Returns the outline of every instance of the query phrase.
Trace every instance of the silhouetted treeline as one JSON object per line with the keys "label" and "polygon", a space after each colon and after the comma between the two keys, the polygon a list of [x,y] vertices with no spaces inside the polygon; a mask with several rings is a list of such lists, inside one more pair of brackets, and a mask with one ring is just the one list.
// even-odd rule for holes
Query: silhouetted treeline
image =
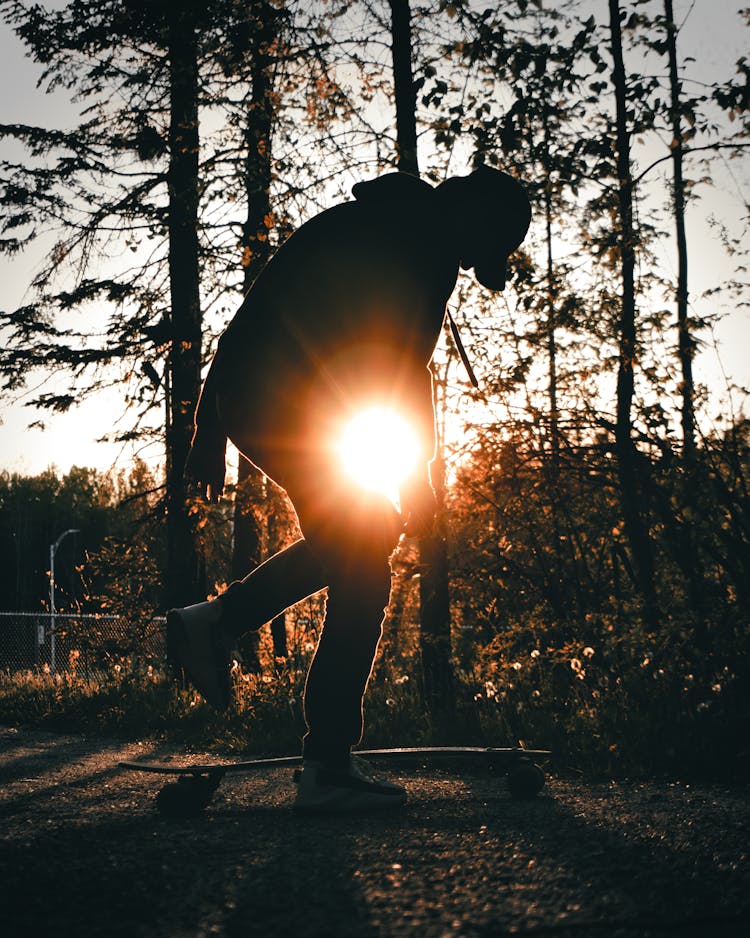
{"label": "silhouetted treeline", "polygon": [[[161,521],[158,505],[159,487],[143,463],[138,463],[130,471],[106,472],[74,466],[66,475],[50,469],[36,476],[0,472],[0,541],[3,562],[0,566],[0,610],[37,611],[48,606],[49,592],[50,548],[65,531],[75,530],[61,541],[55,555],[56,604],[58,611],[102,612],[101,594],[106,588],[108,573],[93,564],[100,553],[116,543],[126,550],[128,545],[148,542],[150,531],[159,529]],[[153,547],[156,554],[163,553],[163,547]],[[92,589],[101,593],[97,599],[92,595]]]}

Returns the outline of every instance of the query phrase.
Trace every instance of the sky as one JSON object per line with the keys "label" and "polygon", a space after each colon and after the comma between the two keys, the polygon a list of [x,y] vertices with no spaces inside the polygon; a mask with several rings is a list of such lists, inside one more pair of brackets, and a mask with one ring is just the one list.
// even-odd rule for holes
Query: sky
{"label": "sky", "polygon": [[[123,413],[123,390],[117,389],[62,415],[51,417],[23,406],[24,394],[16,401],[0,397],[0,469],[34,475],[52,465],[65,472],[73,465],[103,468],[126,465],[133,451],[118,445],[97,442]],[[677,22],[686,19],[678,41],[680,57],[691,56],[697,61],[689,66],[689,77],[706,82],[728,78],[734,71],[733,63],[747,52],[748,29],[741,29],[738,11],[748,5],[746,0],[675,0]],[[24,57],[23,48],[8,26],[0,25],[0,83],[12,93],[4,93],[0,105],[0,123],[20,122],[54,127],[74,120],[74,112],[64,93],[45,95],[36,88],[40,68]],[[694,235],[691,245],[691,293],[694,297],[730,272],[721,249],[702,235],[702,218],[708,211],[720,215],[735,213],[742,201],[749,201],[747,161],[743,173],[728,165],[726,174],[704,197],[699,209],[691,210]],[[719,397],[725,376],[750,388],[750,356],[747,352],[750,336],[750,314],[745,310],[729,310],[717,329],[720,360],[712,349],[701,353],[695,365],[697,379],[708,384]],[[29,297],[28,286],[42,259],[43,246],[11,260],[0,258],[0,309],[11,309]],[[668,240],[660,248],[659,261],[667,272],[674,274],[673,248]],[[582,5],[606,22],[607,0],[582,0]],[[160,459],[158,446],[141,454],[153,461]],[[29,422],[42,418],[46,429],[27,429]],[[0,140],[0,155],[8,144]]]}

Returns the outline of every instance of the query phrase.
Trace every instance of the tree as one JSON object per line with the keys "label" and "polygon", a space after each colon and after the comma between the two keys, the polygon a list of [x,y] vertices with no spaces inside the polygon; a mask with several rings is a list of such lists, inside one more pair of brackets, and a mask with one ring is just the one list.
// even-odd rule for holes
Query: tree
{"label": "tree", "polygon": [[416,106],[416,88],[412,68],[411,15],[409,0],[389,0],[391,11],[391,43],[393,66],[393,81],[396,116],[397,139],[396,146],[398,171],[418,176],[419,170],[417,147]]}
{"label": "tree", "polygon": [[[451,628],[447,546],[442,525],[445,491],[445,478],[440,439],[430,472],[437,499],[437,518],[435,531],[420,538],[420,642],[426,702],[435,715],[450,712],[453,706],[453,683],[451,659]],[[397,166],[399,171],[419,175],[417,154],[416,97],[411,60],[411,16],[408,0],[390,0],[392,15],[392,45],[394,86],[397,120]]]}
{"label": "tree", "polygon": [[[0,608],[33,612],[45,607],[49,598],[49,550],[60,534],[74,528],[77,533],[61,542],[56,561],[56,595],[58,611],[101,611],[91,600],[91,558],[101,550],[106,539],[111,538],[122,544],[145,540],[144,530],[151,527],[153,560],[161,571],[163,567],[163,538],[152,514],[158,486],[144,463],[137,460],[128,472],[108,473],[75,466],[61,476],[54,468],[32,477],[6,472],[0,473],[0,545],[6,562],[0,571]],[[111,568],[103,571],[96,588],[102,587],[104,579],[112,576]],[[122,585],[135,594],[140,586],[130,582]]]}
{"label": "tree", "polygon": [[[243,139],[245,154],[243,173],[247,211],[241,234],[243,277],[243,293],[247,292],[269,259],[271,252],[270,231],[273,221],[270,197],[272,166],[272,137],[277,96],[274,86],[275,59],[281,24],[280,12],[270,4],[262,3],[255,6],[249,19],[249,37],[246,49],[240,49],[233,59],[241,63],[244,56],[248,58],[250,95],[244,120]],[[267,502],[266,484],[262,473],[239,455],[234,511],[234,530],[232,560],[232,578],[240,579],[262,560],[263,536],[255,505]],[[259,633],[255,632],[243,638],[242,650],[246,666],[251,669],[259,669],[258,648]],[[231,77],[236,77],[242,66],[230,71]]]}
{"label": "tree", "polygon": [[[36,278],[37,300],[3,317],[10,334],[1,363],[8,390],[20,386],[29,370],[61,366],[74,374],[70,393],[40,395],[33,403],[59,411],[121,379],[118,364],[127,368],[135,388],[129,401],[144,406],[137,419],[119,438],[132,439],[163,391],[166,410],[166,475],[165,498],[169,558],[164,589],[167,605],[203,594],[201,564],[192,530],[182,473],[192,432],[192,413],[199,388],[201,353],[198,222],[199,183],[198,108],[198,5],[142,2],[95,4],[80,0],[55,13],[13,2],[4,4],[5,19],[13,23],[32,56],[45,65],[48,87],[67,86],[86,104],[85,118],[73,132],[60,132],[28,127],[4,127],[3,132],[25,142],[40,161],[5,166],[5,203],[12,211],[5,230],[26,232],[4,244],[11,252],[37,235],[31,223],[51,220],[62,236],[47,268]],[[103,299],[114,303],[108,326],[89,326],[87,308]],[[112,268],[100,253],[129,247],[141,262]],[[75,313],[80,324],[71,330],[59,326],[60,319]],[[64,273],[72,273],[73,289],[60,288]],[[165,357],[164,375],[160,376],[153,361]],[[121,90],[123,103],[111,92]]]}
{"label": "tree", "polygon": [[619,0],[609,0],[609,24],[613,69],[612,76],[616,108],[616,142],[617,199],[619,218],[618,249],[622,291],[618,331],[619,353],[617,381],[617,409],[615,437],[625,529],[632,551],[647,619],[654,628],[658,617],[652,546],[641,512],[642,503],[639,482],[639,460],[631,432],[631,412],[634,390],[634,369],[636,358],[635,232],[633,213],[633,179],[631,169],[628,118],[628,98],[622,46],[621,15]]}
{"label": "tree", "polygon": [[[501,298],[508,314],[502,318],[479,301],[472,317],[473,330],[483,341],[474,345],[475,355],[499,358],[483,382],[485,394],[504,402],[504,434],[511,434],[544,474],[549,515],[556,532],[540,552],[546,567],[546,593],[555,621],[574,623],[581,611],[582,579],[587,576],[585,554],[578,555],[576,564],[569,564],[572,549],[569,493],[561,479],[563,454],[569,455],[588,415],[579,407],[583,380],[598,366],[586,355],[585,346],[591,323],[590,311],[573,279],[579,257],[568,247],[575,234],[580,195],[590,184],[589,136],[585,96],[591,73],[606,67],[599,54],[594,17],[580,23],[556,9],[518,4],[480,15],[466,15],[466,32],[453,45],[455,57],[477,73],[476,83],[465,91],[458,117],[474,140],[477,157],[522,178],[530,195],[535,223],[523,248],[514,259],[515,273],[512,296]],[[495,81],[503,91],[489,103],[478,76]],[[478,324],[479,314],[492,320],[493,330]]]}
{"label": "tree", "polygon": [[694,345],[690,332],[688,308],[688,257],[685,218],[686,191],[683,172],[684,148],[681,114],[682,107],[676,44],[677,29],[675,24],[672,0],[664,0],[664,15],[669,71],[670,101],[670,113],[672,128],[671,146],[673,167],[672,198],[678,261],[676,298],[677,302],[678,350],[682,377],[680,388],[682,402],[681,415],[683,454],[686,459],[692,459],[695,448],[695,431],[693,361]]}
{"label": "tree", "polygon": [[[47,66],[46,79],[51,88],[61,83],[76,91],[92,116],[69,134],[28,127],[4,127],[3,132],[25,142],[43,165],[5,163],[6,250],[15,252],[37,235],[30,223],[51,221],[63,234],[50,264],[36,280],[38,296],[33,303],[4,316],[9,338],[0,365],[9,391],[19,387],[30,369],[59,365],[73,371],[75,391],[38,396],[32,403],[56,410],[66,409],[85,396],[117,383],[124,369],[135,388],[127,401],[144,408],[118,437],[128,440],[140,435],[153,407],[164,401],[166,465],[165,505],[170,556],[165,585],[166,605],[195,600],[206,594],[199,545],[193,529],[196,507],[188,500],[183,474],[200,382],[203,323],[201,289],[210,296],[215,288],[206,275],[214,271],[225,246],[214,239],[211,212],[199,205],[218,164],[215,143],[201,160],[198,123],[199,103],[211,103],[212,64],[221,56],[225,64],[253,34],[260,36],[278,21],[276,8],[262,2],[241,8],[230,0],[180,5],[142,0],[96,4],[78,0],[56,14],[8,1],[3,9],[35,57]],[[246,259],[246,281],[254,277],[264,262],[269,223],[268,179],[258,187],[266,205],[254,195],[243,237],[253,241],[254,259]],[[132,267],[103,262],[96,250],[124,246],[138,258]],[[84,315],[89,304],[111,302],[108,328],[90,327]],[[84,321],[77,329],[61,329],[53,319],[56,309]],[[251,65],[251,80],[258,89],[264,66]],[[258,185],[256,168],[245,164],[249,188]],[[74,286],[61,289],[54,283],[73,271]],[[259,145],[247,159],[271,161]],[[258,127],[245,130],[247,145]]]}
{"label": "tree", "polygon": [[184,470],[193,433],[193,415],[200,391],[202,327],[199,268],[199,154],[198,99],[199,95],[197,21],[191,4],[177,8],[167,2],[165,9],[169,79],[170,120],[169,124],[168,213],[170,308],[170,338],[167,368],[168,407],[166,441],[166,501],[168,544],[165,594],[168,607],[198,601],[205,597],[205,579],[199,550],[193,533]]}

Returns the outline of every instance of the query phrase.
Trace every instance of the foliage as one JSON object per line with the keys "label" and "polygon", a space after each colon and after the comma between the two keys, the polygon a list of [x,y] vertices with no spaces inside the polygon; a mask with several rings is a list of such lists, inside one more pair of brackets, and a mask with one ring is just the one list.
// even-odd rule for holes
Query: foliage
{"label": "foliage", "polygon": [[[519,426],[493,447],[485,441],[460,470],[451,493],[454,647],[459,667],[475,681],[485,734],[548,744],[568,765],[608,772],[711,772],[722,763],[734,773],[747,773],[749,752],[744,743],[750,721],[750,633],[746,581],[750,542],[747,529],[749,457],[747,429],[744,425],[703,441],[695,456],[691,480],[669,449],[661,453],[642,473],[650,480],[643,509],[651,516],[659,576],[654,585],[662,613],[654,628],[643,616],[623,529],[612,440],[603,436],[596,446],[578,446],[566,439],[552,483],[550,457]],[[688,523],[696,536],[687,542],[683,530]],[[687,543],[694,553],[685,557]]]}
{"label": "foliage", "polygon": [[[37,476],[26,477],[16,473],[0,472],[0,540],[3,556],[13,560],[0,569],[0,608],[19,610],[37,610],[45,606],[49,593],[49,548],[67,528],[77,532],[61,542],[56,557],[56,604],[59,611],[97,612],[101,610],[92,600],[91,589],[106,592],[105,582],[114,583],[114,563],[120,564],[119,570],[137,576],[138,564],[128,564],[124,553],[130,549],[150,552],[149,562],[157,562],[163,548],[158,545],[159,485],[144,463],[137,460],[130,469],[109,472],[77,467],[62,476],[52,468]],[[95,582],[99,553],[104,576],[101,582]],[[151,525],[151,544],[144,534],[143,525]]]}
{"label": "foliage", "polygon": [[[688,486],[680,463],[669,450],[656,453],[649,468],[648,513],[659,521],[652,528],[660,577],[656,585],[661,607],[668,610],[655,631],[644,622],[623,536],[611,437],[603,433],[594,446],[565,439],[551,484],[551,458],[530,423],[504,429],[505,439],[485,433],[458,470],[448,495],[456,707],[448,719],[436,723],[425,706],[418,638],[418,558],[413,542],[403,542],[393,560],[394,584],[380,654],[367,696],[365,746],[468,743],[551,747],[559,769],[614,776],[651,774],[747,778],[749,753],[744,743],[750,728],[749,543],[750,429],[745,422],[701,441]],[[140,540],[106,544],[98,559],[110,576],[101,580],[101,599],[129,619],[133,642],[99,650],[98,667],[60,675],[20,673],[2,679],[1,720],[136,736],[152,733],[229,752],[294,751],[303,730],[301,703],[307,664],[321,623],[320,601],[311,600],[288,613],[288,657],[276,658],[267,633],[263,635],[259,671],[234,667],[236,710],[226,717],[213,714],[193,692],[177,690],[155,662],[144,657],[136,635],[153,612],[155,583],[148,575],[149,542],[141,527]],[[685,564],[682,525],[694,525],[697,555]],[[210,543],[229,545],[225,522],[210,536]],[[703,575],[697,594],[689,578],[696,567]]]}

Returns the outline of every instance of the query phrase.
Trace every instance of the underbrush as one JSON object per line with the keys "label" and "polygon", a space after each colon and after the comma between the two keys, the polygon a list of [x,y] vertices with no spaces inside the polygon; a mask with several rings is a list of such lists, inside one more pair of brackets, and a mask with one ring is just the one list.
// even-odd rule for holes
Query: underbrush
{"label": "underbrush", "polygon": [[[670,663],[655,661],[647,654],[631,655],[622,648],[575,644],[522,648],[509,637],[497,637],[467,669],[456,668],[454,703],[442,716],[430,716],[424,705],[416,655],[396,662],[381,658],[366,697],[364,747],[439,745],[523,746],[553,750],[555,771],[589,777],[656,777],[743,780],[750,778],[749,663],[744,657],[702,671],[676,654]],[[98,733],[127,739],[162,738],[183,746],[233,755],[297,753],[304,730],[302,702],[307,661],[267,666],[262,674],[244,673],[238,665],[234,671],[234,706],[225,715],[214,712],[193,690],[180,688],[161,670],[116,666],[94,677],[24,671],[0,677],[0,722],[66,732]]]}
{"label": "underbrush", "polygon": [[613,623],[599,622],[590,643],[578,640],[548,644],[525,632],[497,636],[481,653],[474,670],[475,697],[485,738],[516,738],[554,750],[557,765],[589,777],[671,777],[732,780],[750,780],[750,659],[739,640],[723,648],[718,641],[710,656],[701,653],[690,640],[680,641],[678,629],[672,642],[660,643],[656,637],[616,630]]}
{"label": "underbrush", "polygon": [[214,711],[191,688],[181,688],[164,672],[156,668],[133,669],[117,666],[93,677],[26,671],[0,677],[0,722],[13,725],[38,727],[58,732],[103,734],[126,739],[163,738],[198,749],[250,752],[297,751],[304,727],[298,700],[301,689],[292,670],[280,671],[272,678],[236,673],[234,707],[224,714]]}

